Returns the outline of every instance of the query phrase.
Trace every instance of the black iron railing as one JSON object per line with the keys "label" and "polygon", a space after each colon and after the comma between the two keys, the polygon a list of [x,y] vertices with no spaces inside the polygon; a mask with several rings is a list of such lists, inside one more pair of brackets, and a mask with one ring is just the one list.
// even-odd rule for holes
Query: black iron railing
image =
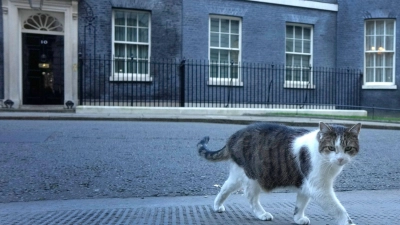
{"label": "black iron railing", "polygon": [[360,106],[360,102],[362,74],[360,70],[350,69],[320,68],[288,68],[283,65],[254,63],[211,63],[199,60],[146,60],[133,58],[126,60],[101,58],[86,58],[82,56],[80,60],[80,105],[122,106],[182,107],[219,107],[242,108],[292,108],[315,109],[350,109]]}

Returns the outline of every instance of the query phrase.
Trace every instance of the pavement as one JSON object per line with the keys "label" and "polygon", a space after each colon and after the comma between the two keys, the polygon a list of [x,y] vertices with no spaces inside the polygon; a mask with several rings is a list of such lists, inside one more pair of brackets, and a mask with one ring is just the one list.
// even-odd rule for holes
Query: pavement
{"label": "pavement", "polygon": [[[270,193],[261,195],[261,202],[265,209],[274,215],[274,220],[267,222],[258,220],[252,215],[251,210],[246,198],[240,194],[231,195],[226,202],[226,213],[214,213],[212,209],[214,196],[155,197],[147,198],[121,198],[61,200],[24,202],[0,203],[0,225],[17,224],[25,225],[60,224],[93,224],[182,225],[191,224],[195,225],[222,224],[236,224],[240,225],[255,224],[285,225],[293,223],[293,215],[295,199],[295,193]],[[361,121],[338,120],[330,119],[295,117],[260,116],[254,115],[226,115],[222,114],[204,115],[185,113],[174,114],[146,113],[77,113],[71,110],[56,112],[21,110],[0,110],[0,119],[78,120],[129,120],[186,121],[229,123],[249,123],[257,121],[266,121],[282,123],[290,125],[315,126],[321,120],[328,123],[353,124]],[[360,191],[337,192],[337,196],[349,213],[355,223],[359,225],[392,224],[400,224],[400,190],[364,190]],[[311,202],[306,212],[313,225],[333,225],[331,218],[323,212],[321,208]],[[363,127],[378,129],[400,129],[400,123],[362,121]]]}

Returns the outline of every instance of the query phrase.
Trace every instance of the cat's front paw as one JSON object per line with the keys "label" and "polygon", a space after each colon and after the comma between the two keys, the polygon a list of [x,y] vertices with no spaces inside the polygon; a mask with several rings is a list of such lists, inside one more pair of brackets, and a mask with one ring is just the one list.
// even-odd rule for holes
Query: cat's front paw
{"label": "cat's front paw", "polygon": [[308,225],[310,224],[310,220],[309,218],[305,216],[296,218],[296,215],[294,219],[294,220],[296,224],[304,225]]}
{"label": "cat's front paw", "polygon": [[269,221],[273,220],[273,218],[272,214],[271,214],[267,212],[264,213],[260,215],[257,215],[257,218],[264,221]]}
{"label": "cat's front paw", "polygon": [[220,213],[224,212],[225,210],[225,209],[224,205],[221,205],[217,206],[219,205],[214,205],[214,211]]}

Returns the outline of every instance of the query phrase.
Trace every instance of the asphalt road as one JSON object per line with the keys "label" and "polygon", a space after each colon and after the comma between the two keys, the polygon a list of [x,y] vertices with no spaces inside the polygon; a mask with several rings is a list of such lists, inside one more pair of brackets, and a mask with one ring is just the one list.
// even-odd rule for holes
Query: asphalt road
{"label": "asphalt road", "polygon": [[[239,125],[204,123],[163,122],[93,121],[67,121],[35,120],[31,121],[15,120],[0,120],[0,202],[29,201],[40,200],[127,197],[214,195],[219,191],[214,185],[222,185],[228,175],[228,166],[227,162],[217,163],[206,162],[197,155],[196,144],[204,136],[209,135],[211,138],[209,146],[213,149],[221,148],[229,135],[244,125]],[[361,151],[352,163],[346,167],[335,183],[336,191],[359,190],[373,190],[400,189],[400,141],[399,143],[400,131],[361,129]]]}

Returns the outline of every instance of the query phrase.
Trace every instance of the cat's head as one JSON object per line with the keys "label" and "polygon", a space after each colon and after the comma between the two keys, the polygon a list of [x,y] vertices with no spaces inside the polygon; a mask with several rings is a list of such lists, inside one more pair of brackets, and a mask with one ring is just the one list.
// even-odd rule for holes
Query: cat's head
{"label": "cat's head", "polygon": [[320,129],[317,136],[319,144],[319,151],[323,156],[327,160],[333,165],[342,166],[350,162],[353,157],[359,152],[359,140],[358,138],[361,127],[361,122],[355,125],[348,128],[343,126],[337,125],[328,125],[320,121],[319,127]]}

